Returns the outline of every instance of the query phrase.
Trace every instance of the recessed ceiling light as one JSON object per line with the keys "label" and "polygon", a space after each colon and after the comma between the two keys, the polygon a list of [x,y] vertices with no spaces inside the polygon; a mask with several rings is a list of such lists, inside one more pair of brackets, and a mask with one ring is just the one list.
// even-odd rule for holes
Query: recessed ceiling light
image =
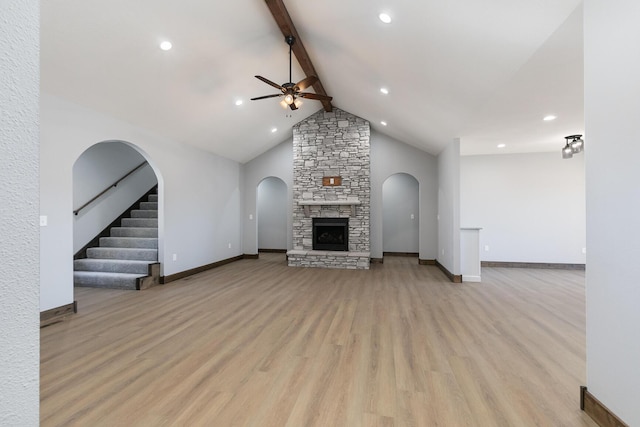
{"label": "recessed ceiling light", "polygon": [[387,24],[391,22],[391,18],[389,14],[383,12],[379,14],[379,18],[383,23]]}
{"label": "recessed ceiling light", "polygon": [[387,126],[387,122],[386,121],[382,121],[379,123],[383,126]]}
{"label": "recessed ceiling light", "polygon": [[243,104],[243,100],[239,99],[235,101],[235,105],[238,106],[242,105]]}
{"label": "recessed ceiling light", "polygon": [[381,89],[380,87],[380,92],[386,95],[390,92],[389,91],[387,88],[383,87]]}
{"label": "recessed ceiling light", "polygon": [[171,49],[172,47],[172,43],[168,41],[164,41],[160,43],[160,47],[163,51],[167,51]]}
{"label": "recessed ceiling light", "polygon": [[497,148],[505,148],[506,146],[506,144],[499,144],[498,143]]}
{"label": "recessed ceiling light", "polygon": [[554,115],[548,115],[543,118],[544,121],[551,121],[556,119],[558,117]]}
{"label": "recessed ceiling light", "polygon": [[278,129],[274,127],[274,128],[271,129],[271,133],[273,133],[277,132]]}

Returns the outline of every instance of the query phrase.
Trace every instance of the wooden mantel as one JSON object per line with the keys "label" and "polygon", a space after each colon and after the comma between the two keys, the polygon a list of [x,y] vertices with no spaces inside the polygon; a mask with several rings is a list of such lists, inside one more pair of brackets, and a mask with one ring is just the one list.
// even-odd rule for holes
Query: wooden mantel
{"label": "wooden mantel", "polygon": [[307,218],[310,214],[310,206],[351,206],[351,212],[352,216],[356,216],[355,210],[357,205],[361,205],[361,202],[357,199],[348,199],[346,200],[299,200],[297,205],[303,206],[305,215]]}

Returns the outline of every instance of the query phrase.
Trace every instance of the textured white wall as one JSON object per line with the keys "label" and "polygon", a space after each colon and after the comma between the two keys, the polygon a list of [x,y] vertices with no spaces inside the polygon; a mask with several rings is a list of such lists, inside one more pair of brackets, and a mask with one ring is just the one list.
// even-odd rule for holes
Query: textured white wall
{"label": "textured white wall", "polygon": [[419,183],[413,176],[403,173],[393,175],[386,179],[383,185],[383,252],[396,252],[419,253]]}
{"label": "textured white wall", "polygon": [[449,144],[438,157],[438,249],[437,260],[452,274],[460,274],[460,142],[457,138]]}
{"label": "textured white wall", "polygon": [[39,33],[39,1],[2,0],[0,6],[0,98],[0,321],[0,426],[37,426],[39,421],[39,325],[38,292],[39,279],[38,256],[39,252],[38,205],[38,153]]}
{"label": "textured white wall", "polygon": [[268,177],[261,181],[258,186],[257,197],[258,241],[258,249],[287,249],[287,216],[289,211],[287,186],[281,179],[273,177]]}
{"label": "textured white wall", "polygon": [[640,136],[638,132],[638,119],[640,115],[640,57],[638,53],[640,2],[633,0],[606,1],[602,0],[585,0],[584,5],[585,83],[585,154],[587,217],[587,270],[586,274],[587,320],[587,385],[590,391],[610,409],[631,426],[640,426],[640,314],[640,244]]}
{"label": "textured white wall", "polygon": [[560,153],[563,141],[558,141],[558,151],[551,153],[512,154],[472,156],[461,156],[461,193],[460,222],[462,227],[483,227],[480,233],[481,261],[559,263],[584,264],[585,258],[582,249],[586,246],[585,223],[584,155],[580,154],[569,160],[562,160]]}
{"label": "textured white wall", "polygon": [[113,140],[126,141],[136,145],[159,175],[159,258],[165,276],[205,265],[241,254],[241,226],[240,165],[230,160],[171,141],[129,124],[58,98],[42,94],[41,102],[41,214],[49,216],[49,226],[41,229],[41,309],[45,310],[73,302],[72,259],[73,255],[72,170],[74,162],[89,147],[99,142]]}

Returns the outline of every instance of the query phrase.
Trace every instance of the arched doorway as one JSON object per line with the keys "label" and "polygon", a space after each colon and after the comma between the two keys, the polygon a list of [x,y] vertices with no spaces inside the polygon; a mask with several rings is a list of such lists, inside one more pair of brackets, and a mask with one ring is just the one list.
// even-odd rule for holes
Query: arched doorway
{"label": "arched doorway", "polygon": [[[72,172],[74,220],[73,224],[74,284],[82,286],[134,289],[140,289],[142,282],[129,276],[129,284],[119,283],[127,275],[144,277],[150,271],[143,261],[154,264],[158,278],[160,274],[158,261],[161,257],[160,250],[160,187],[161,181],[153,166],[147,161],[148,156],[134,144],[118,141],[105,141],[87,148],[74,163]],[[115,253],[121,249],[137,249],[138,253],[129,258]],[[145,279],[144,286],[148,286],[150,281]]]}
{"label": "arched doorway", "polygon": [[402,255],[418,256],[419,252],[419,184],[414,176],[404,173],[397,173],[387,178],[382,185],[383,243],[383,254],[389,255],[393,254]]}
{"label": "arched doorway", "polygon": [[260,182],[257,187],[257,220],[258,252],[286,252],[287,248],[287,211],[288,197],[287,186],[285,182],[279,178],[275,177],[267,177]]}

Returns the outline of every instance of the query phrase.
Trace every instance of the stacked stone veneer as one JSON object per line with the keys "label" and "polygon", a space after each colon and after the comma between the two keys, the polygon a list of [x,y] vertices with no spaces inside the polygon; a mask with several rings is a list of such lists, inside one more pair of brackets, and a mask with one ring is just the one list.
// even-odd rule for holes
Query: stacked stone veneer
{"label": "stacked stone veneer", "polygon": [[[294,126],[293,131],[293,170],[294,174],[293,193],[293,250],[288,252],[289,265],[330,268],[369,269],[370,259],[370,127],[368,121],[341,110],[335,109],[331,112],[320,111]],[[312,217],[349,217],[349,251],[312,251],[312,221]],[[322,186],[323,177],[338,176],[342,178],[342,186]],[[328,204],[308,206],[309,215],[305,215],[305,208],[298,203],[302,201],[321,201]],[[354,213],[351,205],[332,205],[331,201],[358,200]]]}

